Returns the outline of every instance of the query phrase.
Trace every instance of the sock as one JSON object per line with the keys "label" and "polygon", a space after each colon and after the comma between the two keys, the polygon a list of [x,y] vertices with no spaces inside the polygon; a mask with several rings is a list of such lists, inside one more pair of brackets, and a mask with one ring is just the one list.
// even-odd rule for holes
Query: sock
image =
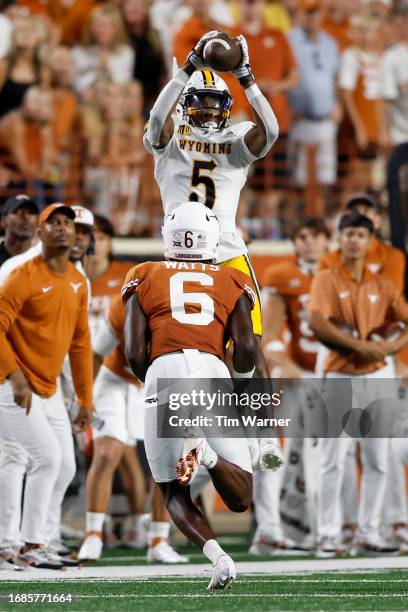
{"label": "sock", "polygon": [[152,543],[152,541],[158,538],[165,540],[168,540],[170,531],[170,522],[164,522],[152,521],[149,530],[148,537],[149,547]]}
{"label": "sock", "polygon": [[218,458],[217,454],[216,453],[210,446],[207,440],[203,446],[203,456],[201,462],[207,469],[211,469],[212,468],[216,465]]}
{"label": "sock", "polygon": [[131,515],[131,527],[136,536],[140,536],[139,535],[143,529],[142,522],[144,515],[145,514],[135,514]]}
{"label": "sock", "polygon": [[98,532],[102,532],[103,528],[103,525],[105,517],[105,513],[91,512],[86,512],[86,532],[94,531]]}
{"label": "sock", "polygon": [[216,563],[217,559],[221,556],[226,554],[224,550],[223,550],[215,539],[211,539],[206,542],[203,548],[203,553],[212,563]]}

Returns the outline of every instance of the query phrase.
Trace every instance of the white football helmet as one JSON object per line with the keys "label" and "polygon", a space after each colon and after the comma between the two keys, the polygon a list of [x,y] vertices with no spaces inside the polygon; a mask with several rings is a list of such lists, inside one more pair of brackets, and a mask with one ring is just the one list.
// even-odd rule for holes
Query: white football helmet
{"label": "white football helmet", "polygon": [[194,72],[184,89],[180,98],[180,103],[182,110],[182,117],[191,127],[200,129],[207,133],[216,132],[224,129],[229,121],[233,102],[231,95],[225,82],[219,75],[208,69],[203,69]]}
{"label": "white football helmet", "polygon": [[188,201],[179,205],[166,215],[162,229],[162,233],[165,245],[164,256],[169,259],[189,261],[210,261],[215,262],[218,254],[218,246],[221,236],[219,223],[215,214],[202,203]]}

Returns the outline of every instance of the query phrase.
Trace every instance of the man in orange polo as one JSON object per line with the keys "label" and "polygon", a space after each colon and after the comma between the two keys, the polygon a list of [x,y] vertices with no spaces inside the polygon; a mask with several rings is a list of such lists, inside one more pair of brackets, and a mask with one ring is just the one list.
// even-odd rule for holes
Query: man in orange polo
{"label": "man in orange polo", "polygon": [[[18,554],[18,547],[24,543],[19,557],[34,567],[58,569],[64,566],[60,558],[43,548],[47,541],[46,524],[50,507],[60,507],[66,490],[75,473],[75,462],[71,426],[57,382],[65,356],[69,353],[75,391],[78,399],[79,411],[75,422],[81,430],[87,427],[92,417],[92,353],[88,323],[88,291],[85,278],[69,260],[70,251],[75,242],[75,211],[62,204],[53,204],[44,209],[39,218],[39,236],[42,242],[42,253],[12,271],[0,290],[0,443],[1,448],[0,475],[0,557],[12,561]],[[27,455],[29,460],[26,478],[21,534],[14,529],[13,516],[20,509],[23,479],[27,466]]]}
{"label": "man in orange polo", "polygon": [[[391,282],[373,274],[367,267],[366,262],[374,229],[372,221],[363,215],[352,213],[342,217],[339,228],[340,234],[340,260],[335,268],[319,272],[313,281],[309,304],[310,326],[317,338],[330,348],[324,366],[325,378],[350,378],[352,386],[352,409],[358,408],[363,409],[369,404],[383,397],[378,387],[372,379],[393,377],[393,369],[385,360],[388,355],[393,355],[408,345],[408,327],[395,341],[375,341],[370,339],[372,332],[382,326],[399,321],[408,322],[408,305],[404,301],[401,294]],[[385,553],[393,551],[380,537],[379,530],[386,484],[389,444],[389,439],[364,437],[360,442],[362,461],[362,491],[360,505],[358,537],[354,543],[352,552],[364,552]],[[342,553],[343,549],[339,541],[341,522],[340,505],[345,459],[352,437],[334,437],[321,439],[320,486],[320,504],[318,516],[318,556],[327,557]],[[338,404],[338,411],[331,410],[332,417],[341,420],[346,399],[334,394],[338,391],[328,385],[327,402],[329,409]]]}
{"label": "man in orange polo", "polygon": [[[370,272],[382,278],[390,280],[400,292],[403,290],[404,284],[405,260],[404,254],[399,250],[385,243],[380,239],[381,223],[381,217],[379,213],[379,203],[373,196],[365,192],[359,192],[352,195],[348,200],[346,204],[346,210],[350,212],[356,212],[369,218],[373,223],[374,227],[374,231],[365,261],[365,265]],[[337,266],[340,262],[342,257],[340,247],[322,257],[319,263],[319,270],[330,269]]]}

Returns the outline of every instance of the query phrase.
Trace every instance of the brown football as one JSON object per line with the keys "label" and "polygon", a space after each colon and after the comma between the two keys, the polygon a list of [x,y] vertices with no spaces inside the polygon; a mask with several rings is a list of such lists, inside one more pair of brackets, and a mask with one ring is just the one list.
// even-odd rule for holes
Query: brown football
{"label": "brown football", "polygon": [[236,38],[232,38],[225,33],[220,32],[217,36],[209,40],[205,45],[203,51],[203,57],[208,66],[217,71],[230,71],[236,69],[242,61],[242,54],[241,47],[238,40]]}

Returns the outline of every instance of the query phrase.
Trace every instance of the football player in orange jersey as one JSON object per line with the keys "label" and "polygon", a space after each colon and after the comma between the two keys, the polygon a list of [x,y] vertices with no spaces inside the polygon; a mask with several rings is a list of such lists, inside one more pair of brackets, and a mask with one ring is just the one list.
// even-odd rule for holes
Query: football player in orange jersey
{"label": "football player in orange jersey", "polygon": [[[236,269],[221,267],[212,263],[216,260],[220,231],[217,217],[201,203],[187,202],[180,205],[167,215],[163,228],[166,261],[155,263],[149,262],[135,267],[128,273],[122,292],[127,311],[125,326],[125,351],[128,362],[135,375],[145,383],[147,397],[156,396],[158,378],[217,378],[230,379],[230,374],[223,360],[225,356],[225,342],[230,336],[233,341],[233,377],[238,378],[251,378],[255,370],[258,342],[252,330],[251,312],[256,298],[255,290],[248,276]],[[215,487],[231,510],[241,512],[248,508],[252,495],[252,470],[247,438],[211,438],[209,443],[206,438],[159,438],[157,434],[158,401],[148,405],[145,415],[145,445],[151,471],[162,492],[171,516],[178,527],[203,553],[215,566],[208,589],[225,589],[235,580],[236,572],[233,561],[219,545],[206,519],[191,500],[189,486],[201,465],[208,469]]]}
{"label": "football player in orange jersey", "polygon": [[[308,324],[307,307],[312,280],[321,256],[327,251],[330,233],[324,222],[317,218],[308,218],[298,225],[292,235],[296,256],[285,262],[271,265],[266,271],[263,279],[262,304],[264,331],[262,342],[268,365],[277,374],[279,369],[284,377],[313,377],[317,352],[319,346]],[[316,480],[314,467],[316,463],[316,439],[287,439],[285,446],[285,455],[300,458],[297,462],[293,460],[286,462],[282,476],[266,471],[254,471],[254,501],[257,527],[250,550],[251,554],[258,555],[286,553],[299,554],[299,548],[293,540],[283,537],[279,511],[280,504],[283,513],[299,525],[299,530],[292,525],[291,534],[304,545],[311,545],[310,537],[305,541],[304,493],[297,487],[290,489],[292,483],[305,481],[306,503],[309,527],[313,536],[315,531],[316,501]],[[281,489],[286,489],[288,497],[299,499],[299,504],[286,507],[285,495],[279,503]],[[283,340],[282,329],[285,322],[291,335],[290,341],[286,346]],[[303,396],[296,404],[302,404]]]}

